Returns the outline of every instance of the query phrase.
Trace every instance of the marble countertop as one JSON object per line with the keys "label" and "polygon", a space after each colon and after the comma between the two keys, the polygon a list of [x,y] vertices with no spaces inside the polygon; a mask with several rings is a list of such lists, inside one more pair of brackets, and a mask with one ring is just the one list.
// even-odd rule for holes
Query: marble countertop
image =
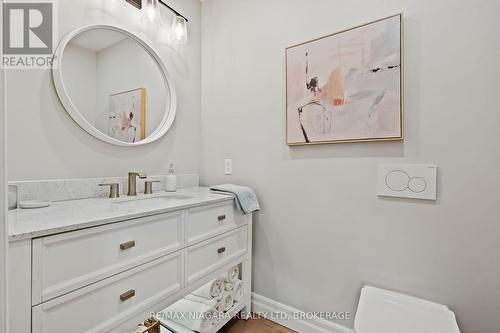
{"label": "marble countertop", "polygon": [[148,196],[142,195],[132,198],[125,196],[117,199],[101,198],[96,198],[64,201],[54,202],[50,207],[38,209],[19,209],[9,211],[8,219],[9,231],[9,242],[34,238],[108,224],[131,219],[159,214],[209,204],[233,200],[232,196],[222,195],[210,193],[209,188],[197,187],[182,189],[172,193],[160,192]]}

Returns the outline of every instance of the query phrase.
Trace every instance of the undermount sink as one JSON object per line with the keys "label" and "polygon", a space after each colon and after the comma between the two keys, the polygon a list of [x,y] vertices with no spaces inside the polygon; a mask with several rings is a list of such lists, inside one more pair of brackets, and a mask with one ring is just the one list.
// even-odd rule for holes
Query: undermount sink
{"label": "undermount sink", "polygon": [[161,203],[167,201],[172,201],[185,200],[193,198],[192,196],[183,195],[175,194],[170,194],[166,195],[155,196],[145,197],[126,197],[112,203],[117,204],[126,204],[142,202],[147,203]]}

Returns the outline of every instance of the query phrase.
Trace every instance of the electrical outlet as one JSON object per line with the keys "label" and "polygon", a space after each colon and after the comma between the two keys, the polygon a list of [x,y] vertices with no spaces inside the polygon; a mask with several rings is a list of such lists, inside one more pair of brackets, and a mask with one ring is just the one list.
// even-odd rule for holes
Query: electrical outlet
{"label": "electrical outlet", "polygon": [[232,159],[225,159],[224,164],[224,171],[225,175],[232,175]]}

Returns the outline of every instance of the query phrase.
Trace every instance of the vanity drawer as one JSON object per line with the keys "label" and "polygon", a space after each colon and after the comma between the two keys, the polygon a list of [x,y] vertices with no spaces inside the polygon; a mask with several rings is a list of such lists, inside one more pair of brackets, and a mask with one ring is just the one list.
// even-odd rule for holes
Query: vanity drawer
{"label": "vanity drawer", "polygon": [[186,257],[186,276],[188,284],[192,283],[223,266],[245,254],[247,250],[248,243],[247,226],[244,226],[204,242],[188,247]]}
{"label": "vanity drawer", "polygon": [[164,214],[72,232],[42,238],[33,240],[33,288],[32,301],[34,305],[86,286],[139,265],[179,250],[183,247],[183,212],[177,212],[170,214]]}
{"label": "vanity drawer", "polygon": [[231,202],[213,206],[203,207],[198,207],[188,210],[186,221],[186,232],[188,245],[192,245],[199,242],[240,227],[246,223],[246,219],[243,218],[241,214],[235,212],[234,204]]}
{"label": "vanity drawer", "polygon": [[76,332],[109,332],[138,313],[153,308],[155,304],[170,296],[181,289],[182,283],[182,252],[181,251],[158,259],[107,279],[36,306],[32,308],[33,328],[33,333]]}

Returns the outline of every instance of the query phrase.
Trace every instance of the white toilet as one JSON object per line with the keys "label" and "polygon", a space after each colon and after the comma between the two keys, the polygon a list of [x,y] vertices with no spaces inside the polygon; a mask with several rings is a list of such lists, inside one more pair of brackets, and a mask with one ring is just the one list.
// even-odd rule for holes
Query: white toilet
{"label": "white toilet", "polygon": [[355,318],[354,329],[355,333],[460,333],[455,317],[454,313],[445,306],[410,296],[368,286],[362,288],[361,295]]}

